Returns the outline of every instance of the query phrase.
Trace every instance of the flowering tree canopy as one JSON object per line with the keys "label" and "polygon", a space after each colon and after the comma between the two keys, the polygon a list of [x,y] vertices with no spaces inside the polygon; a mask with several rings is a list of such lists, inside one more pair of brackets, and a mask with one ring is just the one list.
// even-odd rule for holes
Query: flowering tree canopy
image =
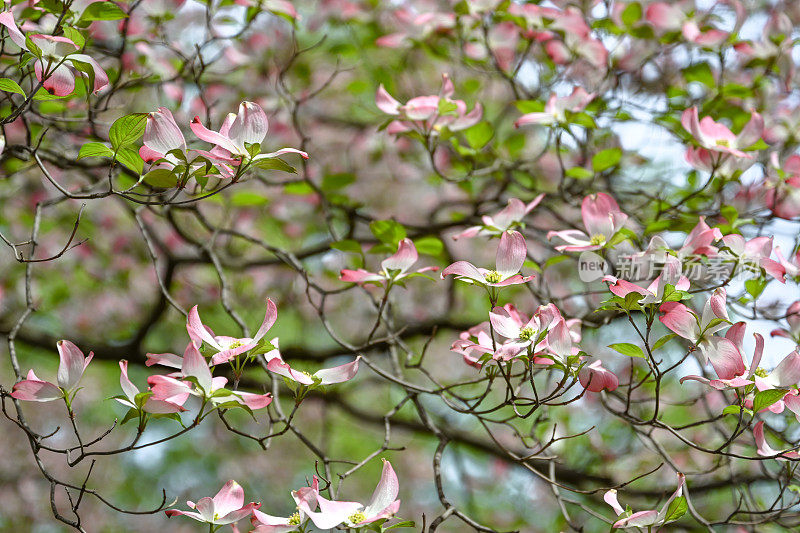
{"label": "flowering tree canopy", "polygon": [[798,93],[800,3],[789,0],[439,0],[121,0],[6,0],[0,8],[0,400],[3,416],[0,530],[17,531],[435,532],[796,531],[800,528],[800,108]]}

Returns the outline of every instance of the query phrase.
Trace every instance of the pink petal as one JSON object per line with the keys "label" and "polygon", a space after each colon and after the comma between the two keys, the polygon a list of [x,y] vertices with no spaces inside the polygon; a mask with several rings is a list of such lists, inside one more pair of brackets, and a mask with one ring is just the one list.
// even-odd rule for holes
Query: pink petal
{"label": "pink petal", "polygon": [[521,233],[510,229],[502,234],[496,256],[496,269],[503,279],[518,273],[522,267],[524,262],[527,257],[527,246],[524,238]]}
{"label": "pink petal", "polygon": [[404,274],[418,259],[418,253],[413,243],[410,239],[407,238],[400,240],[397,252],[381,262],[382,270],[388,274],[390,270],[399,270],[400,274]]}
{"label": "pink petal", "polygon": [[368,520],[371,517],[379,515],[392,505],[397,498],[399,491],[399,484],[398,479],[390,463],[384,459],[381,478],[375,490],[369,503],[363,511]]}
{"label": "pink petal", "polygon": [[15,22],[13,14],[11,11],[5,11],[0,14],[0,25],[4,26],[8,29],[9,36],[15,44],[24,50],[27,50],[25,35],[19,29]]}
{"label": "pink petal", "polygon": [[273,301],[268,298],[267,301],[267,308],[264,319],[259,329],[253,338],[253,342],[256,343],[261,340],[274,324],[277,319],[277,308]]}
{"label": "pink petal", "polygon": [[314,375],[321,379],[321,384],[323,385],[339,383],[348,381],[357,375],[360,356],[358,356],[353,362],[338,366],[317,371]]}
{"label": "pink petal", "polygon": [[294,370],[286,363],[282,361],[279,357],[275,357],[268,362],[267,367],[269,371],[281,375],[304,385],[310,385],[314,383],[314,380],[309,376],[304,373]]}
{"label": "pink petal", "polygon": [[470,279],[482,284],[486,282],[484,275],[473,265],[471,263],[464,261],[457,261],[444,269],[441,274],[442,279],[449,275],[453,275]]}
{"label": "pink petal", "polygon": [[265,113],[259,105],[252,102],[245,101],[240,104],[239,111],[228,132],[229,138],[239,147],[244,148],[245,143],[253,144],[263,142],[268,130],[268,121]]}
{"label": "pink petal", "polygon": [[30,370],[26,379],[14,384],[11,396],[19,400],[45,402],[59,399],[64,396],[63,392],[55,385],[49,382],[43,381],[36,376],[33,370]]}
{"label": "pink petal", "polygon": [[361,283],[372,281],[380,281],[385,280],[383,276],[361,269],[356,270],[345,269],[341,270],[339,279],[344,282]]}
{"label": "pink petal", "polygon": [[121,370],[120,379],[120,385],[126,397],[133,403],[135,396],[139,393],[139,389],[131,382],[128,376],[128,361],[122,359],[119,364]]}
{"label": "pink petal", "polygon": [[85,357],[79,348],[71,342],[66,340],[62,340],[57,342],[57,347],[60,359],[57,377],[58,386],[71,392],[81,378],[86,367],[93,357],[93,353],[90,352],[89,356]]}
{"label": "pink petal", "polygon": [[375,101],[378,108],[385,113],[392,115],[399,115],[399,108],[401,104],[387,92],[381,83],[377,89]]}
{"label": "pink petal", "polygon": [[143,138],[144,146],[156,153],[163,155],[172,150],[186,148],[186,143],[183,135],[180,129],[177,125],[169,109],[160,106],[159,111],[148,113],[145,130]]}
{"label": "pink petal", "polygon": [[213,498],[214,508],[215,515],[224,516],[233,511],[241,509],[244,504],[244,490],[235,480],[229,480]]}
{"label": "pink petal", "polygon": [[199,139],[219,146],[231,153],[237,153],[238,149],[232,141],[227,137],[217,132],[208,129],[203,125],[198,116],[196,116],[190,124],[190,128]]}
{"label": "pink petal", "polygon": [[200,353],[194,343],[190,342],[185,350],[182,363],[181,372],[184,377],[193,377],[197,379],[198,384],[203,390],[206,395],[210,394],[212,390],[212,375],[208,365],[205,359]]}

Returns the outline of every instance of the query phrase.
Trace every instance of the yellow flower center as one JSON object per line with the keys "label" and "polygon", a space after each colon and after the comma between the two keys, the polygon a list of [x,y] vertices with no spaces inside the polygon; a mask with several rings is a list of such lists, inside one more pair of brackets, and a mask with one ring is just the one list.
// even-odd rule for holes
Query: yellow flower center
{"label": "yellow flower center", "polygon": [[288,525],[300,525],[301,523],[301,518],[299,512],[295,512],[295,513],[291,515],[288,519]]}
{"label": "yellow flower center", "polygon": [[484,276],[487,282],[492,283],[499,283],[502,279],[502,278],[501,274],[496,271],[493,270],[486,273]]}
{"label": "yellow flower center", "polygon": [[755,375],[762,378],[766,378],[768,376],[768,372],[764,369],[760,367],[759,367],[755,370],[754,375]]}
{"label": "yellow flower center", "polygon": [[527,326],[527,327],[522,328],[519,334],[519,338],[526,341],[531,340],[534,336],[536,332],[532,327]]}
{"label": "yellow flower center", "polygon": [[229,349],[232,349],[237,348],[244,345],[244,343],[238,340],[236,340],[229,345]]}
{"label": "yellow flower center", "polygon": [[358,524],[362,522],[366,519],[366,517],[363,512],[357,512],[349,517],[348,516],[348,521],[352,524]]}
{"label": "yellow flower center", "polygon": [[729,147],[730,145],[729,141],[725,139],[720,139],[716,140],[716,145],[724,147]]}
{"label": "yellow flower center", "polygon": [[595,245],[601,245],[605,243],[606,239],[605,235],[601,234],[595,234],[590,237],[590,244]]}

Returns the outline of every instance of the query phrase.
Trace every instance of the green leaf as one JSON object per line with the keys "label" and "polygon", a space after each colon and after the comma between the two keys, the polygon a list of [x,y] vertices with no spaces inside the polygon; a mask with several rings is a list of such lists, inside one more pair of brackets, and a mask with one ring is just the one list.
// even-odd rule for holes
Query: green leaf
{"label": "green leaf", "polygon": [[70,39],[79,49],[84,47],[85,43],[85,39],[82,33],[78,30],[72,27],[68,26],[63,27],[64,36]]}
{"label": "green leaf", "polygon": [[339,173],[335,174],[324,175],[321,186],[324,191],[330,191],[344,188],[356,181],[356,176],[351,173]]}
{"label": "green leaf", "polygon": [[766,279],[762,278],[758,278],[756,279],[750,279],[745,281],[745,287],[748,293],[755,299],[759,297],[764,290],[767,284]]}
{"label": "green leaf", "polygon": [[610,348],[611,348],[625,356],[633,357],[646,358],[644,351],[638,346],[634,344],[628,343],[615,343],[608,346]]}
{"label": "green leaf", "polygon": [[267,170],[276,170],[289,173],[297,173],[296,169],[279,158],[265,158],[261,159],[258,159],[253,163],[257,168]]}
{"label": "green leaf", "polygon": [[153,169],[144,176],[143,181],[151,186],[161,188],[171,188],[176,186],[177,182],[177,177],[169,169]]}
{"label": "green leaf", "polygon": [[25,94],[24,90],[19,86],[17,82],[11,79],[7,78],[0,78],[0,90],[6,92],[14,93],[19,94],[24,96]]}
{"label": "green leaf", "polygon": [[445,99],[440,99],[438,106],[438,114],[441,116],[452,115],[457,114],[457,110],[458,108],[456,103]]}
{"label": "green leaf", "polygon": [[524,114],[535,112],[543,112],[545,105],[543,102],[536,100],[522,100],[515,102],[515,105],[520,112]]}
{"label": "green leaf", "polygon": [[116,159],[121,163],[131,170],[137,173],[137,175],[141,175],[143,171],[144,161],[136,150],[127,147],[119,148],[116,154]]}
{"label": "green leaf", "polygon": [[567,169],[565,173],[567,177],[570,177],[576,179],[586,179],[590,178],[595,175],[593,172],[585,168],[581,167],[574,167]]}
{"label": "green leaf", "polygon": [[753,400],[753,411],[758,412],[772,405],[783,398],[787,394],[787,390],[779,389],[770,389],[762,391],[756,393]]}
{"label": "green leaf", "polygon": [[681,517],[686,513],[688,509],[688,505],[684,496],[679,496],[672,501],[669,506],[666,513],[665,519],[665,523],[668,522],[677,520]]}
{"label": "green leaf", "polygon": [[640,20],[642,16],[642,7],[637,1],[628,5],[622,12],[621,19],[624,24],[629,27]]}
{"label": "green leaf", "polygon": [[652,348],[652,352],[659,349],[672,339],[676,337],[676,333],[671,333],[662,337],[656,341]]}
{"label": "green leaf", "polygon": [[482,148],[490,141],[494,134],[492,126],[487,121],[482,121],[467,129],[464,132],[467,141],[472,148],[478,150]]}
{"label": "green leaf", "polygon": [[231,204],[235,206],[246,207],[260,206],[268,203],[269,199],[262,194],[252,191],[236,191],[231,197]]}
{"label": "green leaf", "polygon": [[414,528],[415,526],[415,522],[410,520],[407,520],[400,522],[387,527],[382,528],[385,530],[400,528]]}
{"label": "green leaf", "polygon": [[363,254],[362,249],[360,244],[358,241],[350,239],[335,242],[331,244],[331,248],[344,252],[348,253],[352,253]]}
{"label": "green leaf", "polygon": [[713,73],[709,64],[705,62],[700,62],[683,69],[683,76],[687,83],[692,82],[698,82],[703,84],[710,88],[714,88],[716,84]]}
{"label": "green leaf", "polygon": [[599,151],[592,159],[592,166],[595,172],[601,172],[615,166],[622,159],[622,150],[619,148],[612,148]]}
{"label": "green leaf", "polygon": [[395,250],[399,242],[399,241],[406,237],[406,229],[400,224],[393,220],[378,220],[370,223],[369,227],[374,236],[380,241],[392,246]]}
{"label": "green leaf", "polygon": [[731,405],[724,408],[721,414],[726,415],[730,414],[738,416],[741,410],[748,415],[753,415],[753,411],[749,409],[745,408],[741,408],[737,405]]}
{"label": "green leaf", "polygon": [[112,125],[109,132],[109,138],[114,148],[117,149],[126,146],[135,142],[143,135],[145,129],[147,114],[143,113],[137,113],[124,116],[116,120]]}
{"label": "green leaf", "polygon": [[83,145],[79,150],[78,159],[81,159],[85,157],[114,157],[114,152],[103,143],[97,142],[90,142]]}
{"label": "green leaf", "polygon": [[433,256],[438,256],[444,251],[444,245],[441,240],[433,236],[425,236],[414,241],[415,246],[420,254],[423,254]]}
{"label": "green leaf", "polygon": [[80,17],[78,24],[83,26],[92,21],[105,20],[119,20],[129,16],[117,5],[110,1],[105,1],[101,2],[95,2],[86,7]]}

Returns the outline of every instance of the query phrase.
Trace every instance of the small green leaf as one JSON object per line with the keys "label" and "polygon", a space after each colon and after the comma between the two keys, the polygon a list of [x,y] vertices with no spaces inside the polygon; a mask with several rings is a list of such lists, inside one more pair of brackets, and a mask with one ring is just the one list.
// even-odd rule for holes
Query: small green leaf
{"label": "small green leaf", "polygon": [[778,389],[770,389],[762,391],[756,393],[753,400],[753,411],[758,412],[772,405],[782,399],[787,394],[788,390]]}
{"label": "small green leaf", "polygon": [[629,27],[640,20],[642,16],[642,7],[637,1],[628,5],[622,12],[621,19],[624,24]]}
{"label": "small green leaf", "polygon": [[279,158],[265,158],[261,159],[258,159],[253,163],[257,168],[267,170],[276,170],[289,173],[297,173],[296,169]]}
{"label": "small green leaf", "polygon": [[176,186],[177,182],[177,178],[169,169],[153,169],[144,176],[143,181],[151,186],[161,188],[171,188]]}
{"label": "small green leaf", "polygon": [[104,144],[99,142],[90,142],[83,145],[79,150],[78,159],[81,159],[85,157],[114,157],[114,152]]}
{"label": "small green leaf", "polygon": [[128,16],[120,7],[113,2],[109,1],[103,1],[101,2],[95,2],[86,7],[80,17],[78,24],[83,26],[92,21],[105,20],[120,20]]}
{"label": "small green leaf", "polygon": [[358,241],[350,239],[335,242],[331,244],[331,248],[344,252],[349,253],[353,253],[362,254],[362,249],[360,244]]}
{"label": "small green leaf", "polygon": [[700,62],[683,69],[683,76],[686,82],[698,82],[703,84],[710,88],[714,88],[716,84],[713,73],[709,64],[705,62]]}
{"label": "small green leaf", "polygon": [[653,346],[652,351],[658,350],[659,349],[672,339],[676,337],[676,333],[671,333],[664,336],[657,340],[655,344]]}
{"label": "small green leaf", "polygon": [[63,27],[64,36],[70,39],[79,49],[84,47],[85,43],[85,39],[82,33],[78,30],[72,27],[68,26]]}
{"label": "small green leaf", "polygon": [[17,82],[11,79],[7,78],[0,78],[0,90],[6,92],[14,93],[19,94],[24,96],[25,94],[24,90],[19,86]]}
{"label": "small green leaf", "polygon": [[567,177],[570,177],[576,179],[586,179],[590,178],[595,175],[593,172],[583,167],[573,167],[568,169],[567,169],[565,173]]}
{"label": "small green leaf", "polygon": [[444,245],[441,240],[433,236],[427,236],[415,240],[414,243],[418,253],[433,256],[437,256],[442,253],[444,249]]}
{"label": "small green leaf", "polygon": [[592,166],[595,172],[601,172],[610,168],[618,164],[622,157],[622,150],[619,148],[612,148],[599,151],[592,159]]}
{"label": "small green leaf", "polygon": [[638,346],[634,344],[628,343],[615,343],[607,346],[622,354],[627,356],[632,357],[646,358],[644,351]]}
{"label": "small green leaf", "polygon": [[144,165],[144,161],[136,150],[126,147],[119,148],[116,154],[116,159],[121,163],[138,175],[142,174]]}
{"label": "small green leaf", "polygon": [[482,148],[490,141],[494,134],[492,126],[487,121],[482,121],[467,129],[464,132],[467,141],[472,148],[478,150]]}
{"label": "small green leaf", "polygon": [[109,132],[109,138],[114,148],[118,149],[133,143],[139,139],[143,134],[145,129],[147,114],[143,113],[137,113],[124,116],[116,120],[112,125]]}
{"label": "small green leaf", "polygon": [[686,513],[688,509],[688,505],[684,496],[679,496],[672,501],[669,506],[666,513],[665,519],[665,523],[677,520],[681,517]]}
{"label": "small green leaf", "polygon": [[400,224],[393,220],[378,220],[370,223],[369,227],[374,236],[380,241],[396,249],[399,241],[406,237],[406,229]]}
{"label": "small green leaf", "polygon": [[336,174],[329,174],[324,176],[322,180],[321,187],[324,191],[330,191],[344,188],[356,181],[356,176],[351,173],[338,173]]}

